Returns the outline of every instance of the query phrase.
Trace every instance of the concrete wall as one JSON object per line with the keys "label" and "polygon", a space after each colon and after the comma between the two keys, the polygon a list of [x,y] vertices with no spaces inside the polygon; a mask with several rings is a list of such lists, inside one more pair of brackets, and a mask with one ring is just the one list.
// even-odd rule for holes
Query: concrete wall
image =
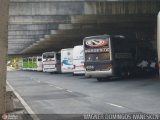
{"label": "concrete wall", "polygon": [[83,14],[84,12],[84,8],[83,10],[84,4],[81,2],[27,2],[29,3],[25,2],[12,2],[10,5],[10,15],[68,15],[79,14]]}
{"label": "concrete wall", "polygon": [[111,1],[111,0],[107,2],[105,0],[97,1],[99,0],[91,2],[85,2],[85,13],[88,14],[105,15],[124,15],[141,14],[157,14],[160,8],[160,4],[159,0],[127,0],[115,0]]}
{"label": "concrete wall", "polygon": [[9,27],[9,30],[13,31],[16,30],[14,31],[19,30],[24,31],[37,30],[50,30],[57,29],[58,28],[58,24],[36,24],[32,25],[33,24],[29,25],[22,25],[24,26],[20,25],[9,25],[8,29]]}
{"label": "concrete wall", "polygon": [[6,61],[7,57],[7,33],[8,17],[8,2],[9,4],[8,0],[0,0],[0,17],[1,15],[0,20],[0,57],[1,55],[0,60],[0,114],[5,113],[5,100],[6,84],[6,67],[7,59]]}

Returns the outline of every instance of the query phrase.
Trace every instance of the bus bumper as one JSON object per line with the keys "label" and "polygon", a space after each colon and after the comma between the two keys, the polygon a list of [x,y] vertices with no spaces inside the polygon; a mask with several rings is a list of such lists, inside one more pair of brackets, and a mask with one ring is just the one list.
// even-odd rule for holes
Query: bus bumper
{"label": "bus bumper", "polygon": [[86,71],[85,74],[86,77],[90,77],[101,78],[106,77],[113,76],[113,73],[111,68],[110,70],[106,71]]}
{"label": "bus bumper", "polygon": [[43,68],[43,72],[51,72],[49,73],[53,72],[56,72],[57,71],[56,67],[55,69],[49,69],[45,68],[44,70]]}
{"label": "bus bumper", "polygon": [[74,74],[85,74],[85,71],[83,70],[79,71],[74,71]]}

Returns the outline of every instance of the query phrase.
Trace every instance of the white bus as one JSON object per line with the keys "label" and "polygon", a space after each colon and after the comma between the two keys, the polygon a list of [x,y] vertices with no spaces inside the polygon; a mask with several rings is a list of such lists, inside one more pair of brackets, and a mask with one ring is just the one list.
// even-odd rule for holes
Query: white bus
{"label": "white bus", "polygon": [[83,45],[77,45],[79,46],[74,46],[73,51],[73,60],[74,72],[73,73],[74,75],[79,74],[85,74],[84,61],[84,50]]}
{"label": "white bus", "polygon": [[37,60],[36,58],[37,62],[36,61],[37,65],[37,69],[35,70],[39,71],[43,71],[42,56],[37,56]]}
{"label": "white bus", "polygon": [[57,73],[61,73],[61,51],[57,52],[56,53],[56,64],[55,62],[56,71]]}
{"label": "white bus", "polygon": [[64,73],[72,73],[73,71],[73,48],[68,48],[66,49],[62,49],[61,52],[61,72]]}
{"label": "white bus", "polygon": [[52,73],[56,71],[55,62],[56,64],[56,52],[46,52],[42,54],[42,60],[43,68],[43,72],[48,72]]}

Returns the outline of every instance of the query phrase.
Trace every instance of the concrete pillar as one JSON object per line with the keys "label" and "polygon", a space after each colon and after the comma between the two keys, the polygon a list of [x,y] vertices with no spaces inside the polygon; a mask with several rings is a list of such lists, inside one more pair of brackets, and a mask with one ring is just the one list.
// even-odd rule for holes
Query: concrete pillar
{"label": "concrete pillar", "polygon": [[158,57],[159,71],[159,76],[160,74],[160,12],[158,13],[157,26],[157,49]]}
{"label": "concrete pillar", "polygon": [[8,30],[7,31],[8,21],[8,12],[9,6],[8,8],[9,4],[8,6],[9,2],[9,0],[0,0],[0,114],[6,113],[5,112],[5,108],[6,110],[5,104],[6,88],[6,71],[7,55],[7,36],[8,38],[7,34]]}

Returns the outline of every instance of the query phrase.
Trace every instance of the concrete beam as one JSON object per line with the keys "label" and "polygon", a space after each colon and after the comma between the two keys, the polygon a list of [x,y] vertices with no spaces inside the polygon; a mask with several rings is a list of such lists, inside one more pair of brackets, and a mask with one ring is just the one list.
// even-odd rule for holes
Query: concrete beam
{"label": "concrete beam", "polygon": [[26,35],[10,35],[9,34],[8,39],[35,39],[44,37],[43,33],[42,35],[28,35],[30,36]]}
{"label": "concrete beam", "polygon": [[98,23],[98,24],[103,23],[123,23],[128,22],[133,23],[140,22],[144,23],[142,22],[152,22],[156,21],[156,15],[143,15],[143,17],[140,15],[130,15],[124,16],[126,15],[82,15],[78,16],[71,16],[71,23],[87,24]]}
{"label": "concrete beam", "polygon": [[8,33],[9,37],[10,35],[14,35],[18,36],[21,35],[19,36],[23,35],[25,36],[34,35],[44,35],[49,33],[51,31],[9,31]]}
{"label": "concrete beam", "polygon": [[12,42],[8,41],[8,45],[10,46],[15,45],[25,46],[25,44],[32,44],[34,42],[32,41],[24,41],[16,42]]}
{"label": "concrete beam", "polygon": [[60,2],[43,2],[45,1],[41,2],[34,2],[29,1],[25,2],[11,2],[10,7],[10,9],[9,14],[12,15],[72,15],[83,14],[84,12],[84,3],[82,2],[68,2],[64,1]]}
{"label": "concrete beam", "polygon": [[[62,35],[61,37],[57,36],[54,37],[54,38],[46,40],[41,41],[37,41],[37,42],[31,45],[27,48],[22,51],[21,53],[27,52],[30,51],[37,49],[44,49],[42,50],[48,49],[52,49],[54,48],[59,49],[64,48],[68,46],[70,47],[75,45],[75,44],[79,45],[77,44],[82,44],[82,38],[80,38],[78,37],[77,39],[77,35],[74,39],[74,37],[66,37]],[[69,41],[65,43],[67,44],[62,45],[64,44],[60,44],[66,41],[67,41]]]}
{"label": "concrete beam", "polygon": [[44,15],[10,15],[10,18],[9,23],[12,24],[39,24],[37,23],[41,24],[45,24],[48,23],[46,24],[53,23],[66,23],[70,22],[70,17],[67,15],[45,15],[45,12]]}
{"label": "concrete beam", "polygon": [[62,30],[75,29],[80,29],[81,28],[80,25],[76,24],[77,25],[69,24],[60,24],[59,23],[58,30]]}
{"label": "concrete beam", "polygon": [[137,14],[141,15],[150,14],[157,14],[160,9],[160,4],[159,0],[122,0],[124,1],[120,0],[89,0],[91,1],[87,1],[86,0],[84,10],[85,8],[85,14],[106,15],[130,15]]}
{"label": "concrete beam", "polygon": [[35,39],[8,39],[9,42],[15,42],[28,41],[35,41]]}
{"label": "concrete beam", "polygon": [[22,24],[18,25],[20,24],[11,24],[8,26],[8,30],[10,31],[14,30],[12,31],[19,31],[17,30],[21,31],[19,30],[24,31],[37,30],[41,30],[39,31],[44,30],[49,30],[58,29],[58,24],[52,24],[46,23],[48,24],[26,24],[20,25]]}
{"label": "concrete beam", "polygon": [[98,27],[96,26],[100,25],[95,23],[85,24],[81,23],[77,24],[72,24],[74,23],[70,24],[59,24],[58,29],[59,30],[64,30],[77,29],[94,29]]}
{"label": "concrete beam", "polygon": [[[72,1],[77,2],[83,2],[88,1],[89,3],[90,0],[9,0],[12,2],[29,2],[27,1],[34,2],[74,2]],[[96,0],[91,0],[93,1],[98,1]],[[124,0],[120,0],[118,1],[122,1]],[[110,0],[106,0],[108,1]],[[111,0],[111,1],[112,1],[113,0]]]}

